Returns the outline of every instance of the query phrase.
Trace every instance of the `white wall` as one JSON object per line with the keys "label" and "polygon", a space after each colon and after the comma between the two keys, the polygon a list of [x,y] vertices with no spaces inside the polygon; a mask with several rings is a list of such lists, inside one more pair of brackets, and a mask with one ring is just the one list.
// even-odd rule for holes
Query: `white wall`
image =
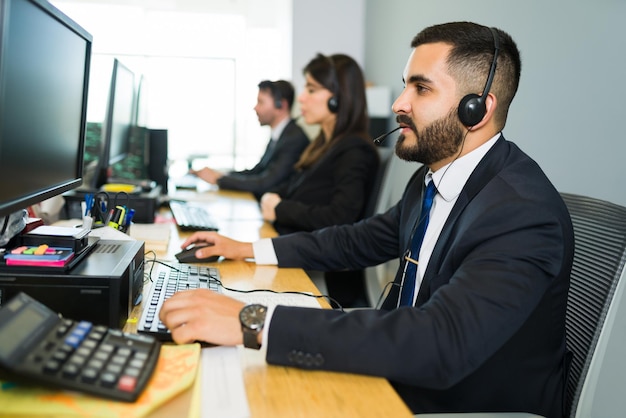
{"label": "white wall", "polygon": [[369,79],[379,84],[391,86],[395,96],[402,89],[401,74],[408,56],[412,37],[426,26],[449,21],[468,20],[491,26],[497,26],[511,34],[517,43],[522,55],[522,74],[520,88],[512,106],[504,133],[507,138],[515,142],[538,162],[559,190],[587,195],[626,205],[626,188],[623,184],[626,147],[621,118],[625,116],[626,81],[626,24],[626,2],[621,0],[570,1],[564,0],[527,0],[523,1],[501,0],[441,0],[434,2],[422,0],[366,0],[365,69]]}
{"label": "white wall", "polygon": [[[329,55],[337,53],[344,53],[355,59],[363,69],[365,58],[365,35],[364,31],[365,17],[365,0],[293,0],[293,6],[292,81],[296,90],[296,96],[304,87],[304,78],[302,71],[308,62],[318,53]],[[311,138],[315,137],[319,130],[319,126],[308,126],[301,121],[300,123]],[[298,114],[299,107],[296,100],[294,107],[294,114]]]}

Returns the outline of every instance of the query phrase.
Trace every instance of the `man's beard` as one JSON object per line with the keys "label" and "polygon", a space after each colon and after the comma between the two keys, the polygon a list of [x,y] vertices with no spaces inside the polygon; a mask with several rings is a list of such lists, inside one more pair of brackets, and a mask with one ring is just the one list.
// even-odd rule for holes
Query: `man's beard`
{"label": "man's beard", "polygon": [[405,135],[401,134],[398,139],[395,148],[396,153],[402,160],[419,162],[428,165],[445,159],[452,156],[459,151],[459,147],[463,141],[465,132],[459,124],[457,113],[457,109],[453,108],[447,115],[433,122],[418,133],[416,128],[409,116],[401,114],[396,117],[398,123],[406,124],[413,132],[417,139],[415,145],[405,145]]}

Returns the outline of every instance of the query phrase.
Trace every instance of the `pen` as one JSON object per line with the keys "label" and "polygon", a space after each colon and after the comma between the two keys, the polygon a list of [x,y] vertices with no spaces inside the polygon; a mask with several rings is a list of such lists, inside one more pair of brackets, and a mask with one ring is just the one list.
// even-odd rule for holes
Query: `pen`
{"label": "pen", "polygon": [[135,211],[132,207],[131,209],[129,209],[126,215],[126,217],[124,221],[124,225],[130,225],[131,222],[134,215]]}
{"label": "pen", "polygon": [[93,205],[94,199],[94,195],[90,193],[85,194],[85,199],[84,216],[88,216],[91,211]]}

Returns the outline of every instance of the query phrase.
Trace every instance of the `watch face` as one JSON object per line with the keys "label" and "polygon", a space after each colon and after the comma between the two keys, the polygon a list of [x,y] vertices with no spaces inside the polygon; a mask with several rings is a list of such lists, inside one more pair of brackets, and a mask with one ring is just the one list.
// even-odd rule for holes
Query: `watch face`
{"label": "watch face", "polygon": [[263,327],[267,311],[267,309],[265,306],[258,304],[254,304],[252,305],[248,305],[243,308],[240,313],[240,320],[242,324],[247,328],[253,330],[257,330]]}

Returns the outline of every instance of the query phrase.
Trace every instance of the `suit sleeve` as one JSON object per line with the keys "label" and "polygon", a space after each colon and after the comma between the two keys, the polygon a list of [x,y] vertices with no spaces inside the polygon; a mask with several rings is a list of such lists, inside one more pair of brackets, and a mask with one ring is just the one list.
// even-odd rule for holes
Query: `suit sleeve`
{"label": "suit sleeve", "polygon": [[[472,207],[473,214],[460,227],[459,236],[464,238],[454,240],[428,284],[423,282],[421,292],[432,292],[427,301],[418,307],[403,307],[391,310],[358,310],[347,312],[278,306],[274,312],[269,332],[267,361],[273,364],[381,376],[394,381],[427,388],[445,389],[469,375],[498,351],[530,319],[541,300],[565,300],[562,296],[567,290],[569,250],[567,243],[573,241],[563,214],[548,210],[539,202],[530,202],[502,193],[503,204],[492,205],[490,200]],[[332,242],[329,235],[326,240],[317,238],[320,254],[317,259],[329,256],[336,262],[339,256],[333,256],[333,252],[346,253],[343,240]],[[275,245],[279,261],[289,258],[290,264],[299,258],[304,262],[314,248],[308,243],[306,252],[296,253],[285,248],[289,237]],[[551,339],[551,325],[545,324],[546,315],[538,317],[537,333],[532,336],[537,341]],[[365,254],[377,245],[371,241],[377,238],[374,233],[368,240],[364,232],[356,231],[353,239],[363,239],[366,250],[354,255],[359,261],[365,260]],[[371,218],[370,222],[380,222],[391,214],[386,214]],[[548,310],[558,310],[555,305],[547,303]],[[395,245],[390,238],[385,245]]]}
{"label": "suit sleeve", "polygon": [[218,180],[219,187],[224,189],[249,191],[259,196],[272,187],[286,180],[294,171],[294,166],[304,149],[310,143],[304,132],[294,124],[294,126],[288,126],[289,130],[284,132],[276,146],[273,157],[268,165],[262,169],[257,165],[252,169],[239,172],[233,172],[226,175]]}
{"label": "suit sleeve", "polygon": [[[360,219],[369,196],[373,177],[378,165],[378,156],[375,149],[357,138],[353,143],[357,146],[343,146],[337,155],[333,156],[332,166],[327,168],[332,171],[332,190],[328,191],[330,199],[325,201],[321,198],[315,201],[304,201],[300,199],[285,198],[276,206],[276,229],[280,231],[282,229],[301,231],[310,231],[331,225],[351,223]],[[316,182],[316,175],[309,175],[306,182]]]}

